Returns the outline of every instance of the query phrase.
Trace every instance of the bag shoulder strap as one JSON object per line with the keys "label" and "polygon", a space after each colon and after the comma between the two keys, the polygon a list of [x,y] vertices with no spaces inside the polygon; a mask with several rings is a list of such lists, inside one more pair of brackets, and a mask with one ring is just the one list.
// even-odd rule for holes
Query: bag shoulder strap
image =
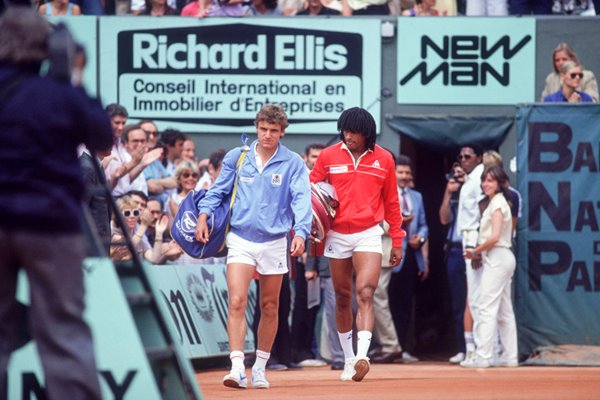
{"label": "bag shoulder strap", "polygon": [[240,172],[245,158],[249,149],[247,147],[243,148],[239,158],[238,159],[236,163],[236,174],[233,188],[230,203],[230,212],[232,208],[236,197],[236,195]]}
{"label": "bag shoulder strap", "polygon": [[[249,148],[245,145],[236,163],[236,174],[235,179],[230,201],[229,210],[229,215],[226,227],[225,234],[225,238],[230,229],[230,224],[231,212],[233,205],[235,201],[237,191],[238,181],[243,162],[246,156]],[[224,240],[218,252],[221,252],[225,247],[226,244]]]}

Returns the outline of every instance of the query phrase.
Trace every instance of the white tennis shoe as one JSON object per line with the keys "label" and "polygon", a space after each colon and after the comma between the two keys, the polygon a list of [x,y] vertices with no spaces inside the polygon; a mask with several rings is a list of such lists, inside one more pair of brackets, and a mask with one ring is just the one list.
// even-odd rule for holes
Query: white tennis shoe
{"label": "white tennis shoe", "polygon": [[252,386],[257,389],[268,389],[270,385],[265,376],[265,370],[261,368],[254,369],[253,367],[252,372]]}
{"label": "white tennis shoe", "polygon": [[223,378],[223,382],[224,386],[234,388],[238,388],[245,389],[247,386],[247,378],[244,370],[241,370],[236,368],[232,368],[230,372]]}
{"label": "white tennis shoe", "polygon": [[341,382],[342,381],[350,381],[354,375],[355,373],[354,366],[355,360],[354,358],[350,358],[345,360],[344,369],[340,377]]}

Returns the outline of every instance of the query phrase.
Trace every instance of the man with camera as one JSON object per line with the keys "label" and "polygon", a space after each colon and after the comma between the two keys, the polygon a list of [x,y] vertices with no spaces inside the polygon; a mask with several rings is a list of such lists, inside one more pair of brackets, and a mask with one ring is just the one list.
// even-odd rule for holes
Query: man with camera
{"label": "man with camera", "polygon": [[23,267],[28,277],[30,297],[29,325],[38,350],[45,379],[46,394],[49,399],[97,399],[101,396],[90,329],[83,318],[84,304],[83,260],[86,248],[81,226],[82,214],[81,201],[84,189],[76,148],[82,142],[91,150],[110,148],[111,134],[110,123],[99,103],[88,96],[81,87],[72,87],[68,73],[60,75],[62,80],[39,75],[40,63],[49,57],[54,60],[49,51],[49,25],[43,17],[28,7],[9,7],[0,19],[0,165],[0,398],[7,395],[7,367],[10,356],[21,340],[18,333],[20,313],[15,297],[19,270]]}
{"label": "man with camera", "polygon": [[445,247],[445,257],[450,295],[452,307],[452,317],[453,321],[457,353],[448,360],[452,364],[457,364],[464,360],[467,349],[463,321],[464,321],[465,301],[467,295],[465,261],[462,250],[462,242],[460,233],[456,230],[459,197],[461,188],[465,178],[465,173],[460,164],[456,162],[452,165],[452,170],[446,175],[447,183],[439,213],[440,221],[442,225],[448,226],[448,230]]}

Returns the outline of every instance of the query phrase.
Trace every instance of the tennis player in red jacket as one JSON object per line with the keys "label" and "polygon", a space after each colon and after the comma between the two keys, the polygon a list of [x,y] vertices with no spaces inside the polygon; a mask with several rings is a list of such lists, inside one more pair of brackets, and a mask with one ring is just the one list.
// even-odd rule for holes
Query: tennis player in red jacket
{"label": "tennis player in red jacket", "polygon": [[[328,182],[335,188],[339,202],[332,228],[326,239],[324,255],[329,258],[331,275],[336,295],[336,319],[338,333],[345,358],[345,367],[340,379],[344,381],[350,380],[361,381],[369,370],[369,360],[367,356],[374,324],[373,296],[378,284],[382,258],[382,238],[383,230],[380,223],[385,219],[390,226],[389,233],[392,239],[390,265],[398,265],[402,257],[402,239],[406,234],[401,228],[402,220],[396,183],[394,158],[389,152],[376,144],[376,124],[371,114],[363,108],[354,107],[344,111],[339,118],[337,125],[340,135],[341,142],[322,150],[310,175],[311,182]],[[353,271],[356,275],[356,292],[358,308],[356,319],[358,341],[355,355],[352,343],[352,295]]]}

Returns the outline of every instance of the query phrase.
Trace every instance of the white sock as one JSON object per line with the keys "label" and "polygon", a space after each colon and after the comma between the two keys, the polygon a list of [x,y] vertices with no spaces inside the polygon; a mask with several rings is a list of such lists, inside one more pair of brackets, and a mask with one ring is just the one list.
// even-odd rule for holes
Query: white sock
{"label": "white sock", "polygon": [[230,359],[232,363],[232,369],[236,369],[243,370],[245,369],[244,362],[244,358],[245,356],[243,352],[239,351],[232,351],[230,354]]}
{"label": "white sock", "polygon": [[258,350],[256,352],[256,359],[252,369],[260,369],[265,370],[266,368],[266,364],[268,360],[270,357],[270,353],[264,351]]}
{"label": "white sock", "polygon": [[355,358],[355,354],[354,353],[352,340],[353,338],[352,331],[342,333],[338,331],[338,335],[340,342],[345,358],[346,359],[350,359]]}
{"label": "white sock", "polygon": [[370,346],[372,335],[371,331],[362,330],[364,331],[358,331],[357,335],[358,339],[357,344],[357,355],[356,353],[357,358],[363,358],[367,357],[368,351]]}
{"label": "white sock", "polygon": [[465,331],[464,333],[466,348],[467,352],[475,352],[475,345],[473,333]]}

